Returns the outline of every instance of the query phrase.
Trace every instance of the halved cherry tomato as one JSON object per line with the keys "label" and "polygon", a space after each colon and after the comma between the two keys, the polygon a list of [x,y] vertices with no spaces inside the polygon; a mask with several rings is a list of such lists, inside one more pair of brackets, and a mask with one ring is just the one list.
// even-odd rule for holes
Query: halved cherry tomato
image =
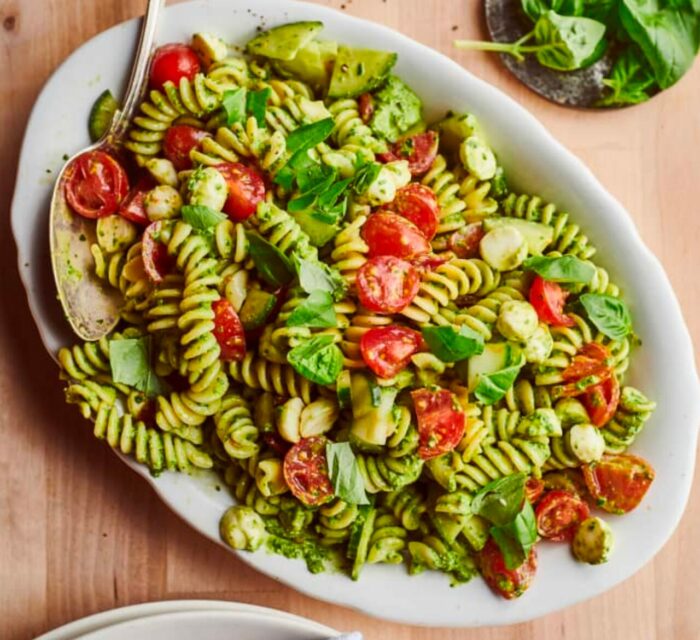
{"label": "halved cherry tomato", "polygon": [[525,484],[525,494],[527,499],[531,504],[535,504],[544,491],[544,482],[540,479],[530,475]]}
{"label": "halved cherry tomato", "polygon": [[436,157],[438,149],[438,135],[433,131],[427,131],[416,135],[401,139],[392,145],[389,151],[377,155],[377,158],[382,162],[386,163],[398,160],[407,160],[409,164],[409,170],[413,176],[418,176],[428,171]]}
{"label": "halved cherry tomato", "polygon": [[486,544],[479,554],[478,558],[482,576],[493,591],[507,599],[512,599],[520,596],[529,588],[537,570],[537,555],[534,545],[531,549],[528,557],[520,567],[511,570],[506,567],[502,552],[493,538],[489,538]]}
{"label": "halved cherry tomato", "polygon": [[148,225],[150,221],[147,216],[145,210],[144,197],[146,193],[156,186],[155,180],[147,175],[140,177],[121,203],[118,212],[121,216],[130,221],[142,225]]}
{"label": "halved cherry tomato", "polygon": [[394,200],[388,207],[401,216],[411,221],[423,234],[427,240],[432,240],[437,231],[439,220],[439,209],[437,199],[433,191],[428,187],[419,183],[412,183],[399,189]]}
{"label": "halved cherry tomato", "polygon": [[617,514],[627,513],[637,507],[648,490],[655,477],[655,471],[648,462],[641,457],[629,454],[605,455],[601,460],[583,466],[583,475],[588,489],[596,501],[596,505],[606,511]]}
{"label": "halved cherry tomato", "polygon": [[617,409],[620,398],[620,386],[616,376],[613,374],[606,380],[588,389],[583,395],[581,400],[588,413],[591,423],[597,427],[601,427],[608,423],[614,415]]}
{"label": "halved cherry tomato", "polygon": [[364,333],[360,340],[360,348],[363,359],[369,368],[377,375],[384,378],[391,378],[403,370],[410,360],[411,356],[418,352],[423,346],[422,336],[419,332],[402,326],[390,326],[373,328]]}
{"label": "halved cherry tomato", "polygon": [[596,342],[591,342],[583,345],[572,359],[568,367],[563,370],[562,377],[567,383],[558,387],[556,391],[558,397],[573,397],[583,394],[593,387],[613,376],[613,369],[608,363],[610,354],[606,347]]}
{"label": "halved cherry tomato", "polygon": [[578,469],[569,469],[551,471],[545,474],[542,479],[544,484],[545,491],[558,490],[564,490],[582,499],[587,500],[588,493],[581,471]]}
{"label": "halved cherry tomato", "polygon": [[444,264],[449,260],[449,254],[444,254],[438,255],[431,253],[425,254],[412,258],[410,262],[421,272],[431,271]]}
{"label": "halved cherry tomato", "polygon": [[221,350],[220,358],[225,361],[240,361],[245,357],[246,351],[245,333],[241,321],[232,304],[226,298],[222,298],[212,303],[212,309],[214,313],[214,328],[213,332]]}
{"label": "halved cherry tomato", "polygon": [[571,327],[575,325],[574,320],[563,313],[563,309],[568,292],[564,291],[558,283],[546,280],[537,274],[534,279],[529,292],[529,300],[537,312],[539,319],[549,325]]}
{"label": "halved cherry tomato", "polygon": [[185,77],[189,80],[193,80],[195,76],[200,70],[200,61],[192,48],[186,45],[178,43],[173,43],[159,47],[154,53],[150,71],[150,84],[155,89],[162,89],[165,82],[171,82],[178,86],[181,78]]}
{"label": "halved cherry tomato", "polygon": [[283,468],[284,478],[292,493],[295,497],[307,506],[317,506],[329,501],[334,495],[334,490],[328,475],[326,452],[327,439],[322,435],[302,439],[288,451],[284,459]]}
{"label": "halved cherry tomato", "polygon": [[459,443],[464,435],[466,424],[466,416],[451,392],[447,388],[433,391],[428,389],[417,389],[411,393],[418,423],[419,441],[418,455],[425,460],[441,455],[455,448]]}
{"label": "halved cherry tomato", "polygon": [[193,163],[190,157],[190,152],[198,146],[204,138],[210,136],[207,132],[189,125],[173,125],[166,132],[163,141],[163,152],[167,159],[172,162],[176,170],[181,171],[193,168]]}
{"label": "halved cherry tomato", "polygon": [[361,235],[369,247],[369,256],[393,256],[406,259],[431,252],[430,243],[418,228],[411,222],[405,218],[390,212],[379,212],[370,216],[361,228]]}
{"label": "halved cherry tomato", "polygon": [[162,230],[163,226],[163,221],[157,221],[150,224],[144,231],[142,239],[142,258],[146,272],[152,282],[156,283],[160,283],[167,274],[171,271],[174,264],[174,258],[168,254],[166,245],[158,241],[158,237]]}
{"label": "halved cherry tomato", "polygon": [[379,256],[368,260],[357,272],[357,284],[358,296],[361,303],[367,310],[385,314],[398,313],[410,304],[417,293],[420,285],[420,277],[416,268],[408,262],[392,256]]}
{"label": "halved cherry tomato", "polygon": [[264,200],[266,191],[264,181],[257,171],[240,163],[222,163],[214,166],[225,178],[228,188],[228,196],[223,208],[224,212],[228,214],[229,218],[234,221],[244,221],[255,213],[259,202]]}
{"label": "halved cherry tomato", "polygon": [[366,125],[372,117],[374,110],[374,101],[373,96],[369,93],[365,93],[360,95],[358,101],[358,107],[360,118]]}
{"label": "halved cherry tomato", "polygon": [[590,516],[590,511],[588,505],[576,495],[562,490],[553,490],[548,492],[541,498],[535,510],[538,531],[539,535],[552,541],[567,541],[572,539],[580,523]]}
{"label": "halved cherry tomato", "polygon": [[66,199],[71,208],[78,214],[86,218],[93,219],[113,214],[117,211],[129,188],[127,175],[118,161],[110,155],[105,152],[97,150],[81,154],[67,167],[65,176],[64,189]]}
{"label": "halved cherry tomato", "polygon": [[480,254],[479,248],[481,240],[485,234],[484,228],[482,222],[474,222],[453,233],[450,237],[448,245],[451,250],[455,253],[457,257],[465,259],[478,258]]}

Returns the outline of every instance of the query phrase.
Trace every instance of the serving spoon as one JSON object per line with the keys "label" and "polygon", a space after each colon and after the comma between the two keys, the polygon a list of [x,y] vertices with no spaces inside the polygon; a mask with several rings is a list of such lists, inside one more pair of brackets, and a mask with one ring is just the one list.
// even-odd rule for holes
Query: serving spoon
{"label": "serving spoon", "polygon": [[98,149],[113,155],[119,152],[130,121],[140,102],[146,87],[149,63],[155,37],[159,13],[165,0],[148,0],[147,8],[143,19],[134,61],[122,107],[116,111],[106,132],[98,141],[74,154],[65,164],[58,175],[51,199],[49,228],[51,259],[58,295],[66,317],[73,330],[84,341],[96,341],[111,331],[117,323],[123,299],[119,291],[106,285],[94,274],[94,261],[90,248],[96,241],[95,222],[74,213],[66,202],[64,185],[67,177],[66,170],[78,156]]}

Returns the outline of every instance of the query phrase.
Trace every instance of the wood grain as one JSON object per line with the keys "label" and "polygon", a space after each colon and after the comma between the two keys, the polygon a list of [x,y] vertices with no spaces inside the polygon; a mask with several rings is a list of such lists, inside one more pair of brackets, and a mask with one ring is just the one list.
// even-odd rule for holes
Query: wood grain
{"label": "wood grain", "polygon": [[[637,640],[692,640],[700,637],[700,614],[696,594],[700,584],[700,548],[694,536],[700,524],[700,490],[694,491],[679,530],[654,561],[632,579],[603,596],[531,623],[508,628],[473,630],[432,630],[388,624],[302,596],[255,571],[198,535],[163,506],[152,490],[92,436],[73,408],[64,406],[53,363],[40,345],[17,274],[16,255],[9,229],[9,206],[21,138],[32,103],[52,70],[79,44],[107,27],[141,13],[143,0],[0,0],[0,62],[5,70],[0,81],[0,176],[0,209],[6,213],[0,220],[0,355],[0,604],[0,638],[27,638],[90,613],[138,602],[186,597],[236,600],[280,608],[344,629],[361,629],[367,639],[575,640],[633,638]],[[611,114],[568,111],[543,101],[506,74],[496,58],[454,51],[452,38],[484,36],[478,0],[318,0],[322,4],[383,23],[451,56],[477,75],[504,90],[537,115],[554,135],[585,161],[603,183],[631,212],[645,240],[664,264],[678,294],[694,339],[700,341],[700,290],[696,274],[700,192],[700,64],[675,88],[645,105]]]}

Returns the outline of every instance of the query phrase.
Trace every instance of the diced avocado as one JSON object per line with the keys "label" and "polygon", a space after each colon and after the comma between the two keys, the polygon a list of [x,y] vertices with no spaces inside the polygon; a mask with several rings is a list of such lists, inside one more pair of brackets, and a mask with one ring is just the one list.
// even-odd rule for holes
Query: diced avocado
{"label": "diced avocado", "polygon": [[133,223],[117,214],[98,218],[96,226],[97,243],[105,253],[113,253],[128,247],[134,242],[137,236],[137,228]]}
{"label": "diced avocado", "polygon": [[578,561],[593,564],[601,564],[607,562],[614,543],[614,539],[612,531],[606,522],[598,517],[590,517],[582,522],[579,526],[572,541],[572,551],[574,556]]}
{"label": "diced avocado", "polygon": [[338,50],[328,92],[328,96],[332,98],[346,98],[355,97],[372,90],[381,85],[397,61],[397,53],[357,48],[341,45]]}
{"label": "diced avocado", "polygon": [[369,124],[374,133],[390,141],[394,142],[412,127],[421,122],[422,103],[420,99],[410,87],[396,75],[390,75],[382,88],[374,94],[374,112]]}
{"label": "diced avocado", "polygon": [[508,340],[523,342],[531,338],[538,328],[538,316],[533,306],[526,301],[508,300],[502,304],[500,308],[496,326],[501,335]]}
{"label": "diced avocado", "polygon": [[357,580],[361,569],[367,559],[369,543],[374,529],[374,523],[376,516],[376,510],[370,506],[361,506],[359,509],[359,514],[352,526],[350,537],[348,543],[347,554],[349,559],[353,560],[353,564],[351,572],[351,576],[353,580]]}
{"label": "diced avocado", "polygon": [[562,435],[562,427],[559,418],[553,409],[547,408],[536,408],[534,412],[522,418],[517,426],[517,432],[529,438],[550,437],[557,437]]}
{"label": "diced avocado", "polygon": [[293,214],[293,216],[301,228],[308,236],[312,245],[318,247],[322,247],[334,237],[338,233],[339,229],[337,225],[322,220],[311,211],[307,210],[303,210]]}
{"label": "diced avocado", "polygon": [[329,71],[321,56],[320,47],[318,41],[312,40],[297,52],[296,56],[291,60],[280,60],[275,63],[275,68],[282,75],[292,77],[308,84],[316,88],[324,87],[327,85],[329,77]]}
{"label": "diced avocado", "polygon": [[351,395],[351,372],[345,368],[339,375],[336,382],[336,391],[339,405],[341,409],[345,409],[350,408],[352,404]]}
{"label": "diced avocado", "polygon": [[263,32],[247,43],[246,49],[248,53],[278,60],[288,61],[294,59],[298,52],[310,42],[323,28],[323,23],[318,21],[303,21],[282,25]]}
{"label": "diced avocado", "polygon": [[507,217],[493,217],[484,220],[484,228],[488,231],[501,227],[511,227],[517,229],[525,239],[529,254],[534,255],[540,255],[548,245],[552,242],[554,233],[553,228],[547,225],[517,218]]}
{"label": "diced avocado", "polygon": [[88,127],[91,140],[94,142],[100,139],[106,132],[119,105],[110,90],[104,90],[95,101],[91,109],[88,120]]}
{"label": "diced avocado", "polygon": [[498,167],[495,155],[488,145],[477,136],[473,135],[464,140],[460,146],[460,157],[463,167],[471,174],[480,180],[489,180],[495,176]]}
{"label": "diced avocado", "polygon": [[396,427],[393,406],[398,390],[392,387],[382,387],[371,383],[368,377],[362,374],[352,374],[351,379],[351,393],[353,417],[350,436],[358,445],[373,448],[385,445],[388,437]]}
{"label": "diced avocado", "polygon": [[583,463],[590,463],[601,459],[605,451],[605,440],[599,429],[590,424],[580,423],[572,426],[568,431],[566,435],[566,443],[573,454]]}
{"label": "diced avocado", "polygon": [[576,424],[587,423],[590,419],[588,413],[582,403],[575,398],[563,398],[558,401],[554,407],[562,425],[565,430]]}
{"label": "diced avocado", "polygon": [[472,114],[468,114],[457,115],[453,114],[438,123],[436,128],[440,134],[440,147],[443,152],[450,154],[458,152],[463,141],[476,133],[478,128],[478,124],[476,119]]}
{"label": "diced avocado", "polygon": [[507,342],[501,342],[497,343],[488,343],[484,345],[484,349],[482,353],[477,355],[471,356],[468,361],[468,377],[467,382],[469,390],[473,391],[476,387],[478,383],[478,379],[481,374],[489,375],[508,367],[513,358],[513,354],[514,346]]}
{"label": "diced avocado", "polygon": [[526,258],[528,253],[528,245],[523,236],[516,227],[503,225],[486,232],[479,245],[481,257],[494,269],[501,271],[508,271],[518,268]]}
{"label": "diced avocado", "polygon": [[264,325],[277,304],[277,299],[275,295],[259,289],[253,289],[248,292],[240,311],[239,316],[245,330],[248,331],[259,328]]}
{"label": "diced avocado", "polygon": [[485,519],[477,515],[473,515],[467,518],[462,529],[462,533],[465,538],[474,551],[480,551],[485,545],[489,537],[490,523]]}
{"label": "diced avocado", "polygon": [[192,39],[192,47],[204,64],[207,67],[226,58],[228,54],[228,48],[225,42],[220,38],[214,35],[207,33],[195,33]]}
{"label": "diced avocado", "polygon": [[550,355],[553,348],[553,339],[548,327],[546,324],[540,323],[534,333],[526,341],[523,349],[523,353],[527,362],[539,364],[544,362]]}

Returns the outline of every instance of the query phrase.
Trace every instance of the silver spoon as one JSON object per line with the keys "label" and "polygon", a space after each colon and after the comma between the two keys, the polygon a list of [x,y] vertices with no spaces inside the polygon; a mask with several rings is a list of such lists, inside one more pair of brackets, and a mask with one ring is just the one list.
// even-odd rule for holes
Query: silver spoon
{"label": "silver spoon", "polygon": [[66,317],[75,333],[82,339],[88,341],[98,340],[112,330],[119,320],[119,313],[123,300],[119,291],[106,285],[94,274],[94,260],[89,248],[96,242],[95,222],[74,213],[67,204],[64,193],[66,169],[78,155],[98,149],[113,154],[119,150],[132,117],[138,107],[146,87],[149,63],[155,37],[159,13],[165,0],[149,0],[142,24],[135,58],[122,107],[116,111],[107,131],[97,142],[73,155],[66,163],[57,177],[52,196],[50,208],[50,247],[53,271],[58,293]]}

